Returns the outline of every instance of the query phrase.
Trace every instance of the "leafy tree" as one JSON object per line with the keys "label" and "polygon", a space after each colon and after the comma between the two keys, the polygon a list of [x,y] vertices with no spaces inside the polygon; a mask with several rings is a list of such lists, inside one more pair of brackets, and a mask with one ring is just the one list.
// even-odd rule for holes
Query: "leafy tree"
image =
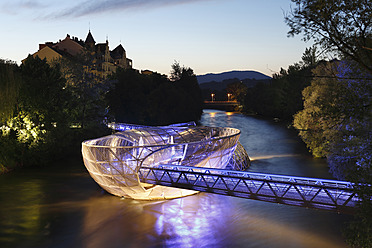
{"label": "leafy tree", "polygon": [[363,68],[372,73],[372,24],[371,20],[372,14],[372,6],[369,0],[357,0],[353,1],[345,0],[291,0],[295,7],[285,16],[285,21],[290,28],[288,35],[291,36],[303,34],[304,40],[313,40],[324,48],[329,51],[340,53],[345,57],[356,62]]}
{"label": "leafy tree", "polygon": [[[24,164],[41,163],[48,161],[49,156],[67,139],[59,139],[66,133],[65,110],[67,95],[63,88],[65,84],[58,68],[51,67],[43,60],[29,56],[24,62],[20,68],[18,77],[19,79],[18,94],[15,99],[10,99],[8,103],[9,108],[13,105],[13,111],[3,118],[2,125],[0,132],[0,145],[3,149],[0,150],[0,167],[9,168]],[[8,83],[7,90],[12,89],[12,85]]]}
{"label": "leafy tree", "polygon": [[[304,104],[304,109],[294,116],[294,127],[300,131],[300,135],[308,147],[315,157],[325,157],[329,152],[329,146],[330,140],[334,135],[335,130],[332,127],[342,122],[343,118],[338,108],[340,103],[336,103],[336,101],[341,89],[339,83],[336,78],[331,78],[316,77],[308,87],[303,90]],[[316,76],[335,75],[335,65],[328,62],[320,65],[313,71]]]}
{"label": "leafy tree", "polygon": [[372,180],[371,163],[371,111],[372,39],[372,6],[369,0],[358,0],[354,1],[340,0],[327,1],[323,0],[291,0],[295,5],[294,9],[284,18],[290,29],[289,36],[304,34],[304,41],[313,39],[327,51],[340,54],[343,61],[332,66],[332,73],[314,80],[309,88],[304,90],[305,104],[305,109],[295,116],[295,126],[301,129],[300,134],[315,155],[322,156],[327,156],[331,171],[337,178],[345,178],[355,183],[356,193],[363,199],[357,214],[357,219],[351,224],[346,232],[348,243],[354,247],[372,247],[372,224],[371,219],[372,205],[371,201],[372,193],[370,187]]}
{"label": "leafy tree", "polygon": [[355,191],[362,200],[357,213],[357,219],[351,223],[346,232],[346,236],[350,245],[357,247],[370,247],[372,231],[371,215],[372,205],[372,194],[370,186],[372,182],[372,149],[371,114],[372,76],[350,61],[321,63],[314,71],[315,77],[310,86],[303,91],[305,101],[304,109],[295,115],[294,126],[300,130],[300,135],[315,156],[327,157],[331,173],[339,179],[344,179],[355,182]]}
{"label": "leafy tree", "polygon": [[311,71],[318,62],[316,51],[316,47],[306,49],[303,55],[303,60],[298,63],[289,66],[287,70],[282,68],[280,72],[273,75],[273,78],[269,84],[263,83],[256,84],[253,88],[249,88],[246,95],[244,105],[246,112],[252,112],[260,114],[260,115],[283,119],[288,121],[292,121],[293,115],[303,108],[302,90],[309,85],[312,77]]}
{"label": "leafy tree", "polygon": [[106,108],[104,98],[104,94],[108,91],[109,85],[108,80],[105,80],[99,77],[94,74],[94,67],[92,55],[87,51],[72,57],[64,57],[55,63],[60,65],[62,74],[66,80],[66,90],[69,91],[72,96],[69,102],[69,111],[70,121],[82,128],[89,126],[99,126],[104,118],[106,113]]}
{"label": "leafy tree", "polygon": [[196,76],[193,71],[190,67],[181,66],[177,61],[172,64],[171,76],[170,77],[173,82],[182,95],[184,100],[180,102],[180,110],[184,113],[187,118],[182,118],[182,121],[187,121],[192,120],[196,121],[200,119],[202,113],[203,103],[202,93],[197,80]]}
{"label": "leafy tree", "polygon": [[202,112],[202,105],[201,92],[195,76],[191,68],[187,68],[175,65],[174,70],[171,77],[173,81],[170,81],[166,76],[155,73],[151,75],[144,75],[134,70],[118,70],[114,77],[113,84],[106,97],[109,107],[109,114],[113,116],[115,121],[151,125],[165,125],[173,123],[199,120]]}
{"label": "leafy tree", "polygon": [[[304,109],[296,114],[294,118],[294,126],[300,130],[300,135],[311,150],[314,156],[318,157],[333,156],[337,150],[346,157],[347,151],[346,147],[350,147],[355,146],[355,142],[354,137],[369,137],[359,134],[365,130],[369,130],[366,126],[370,117],[370,109],[371,85],[370,80],[352,79],[356,69],[351,67],[350,62],[342,61],[343,62],[335,61],[322,63],[313,71],[315,76],[309,87],[305,88],[303,92],[304,100]],[[348,174],[344,168],[351,167],[343,165],[344,169],[337,169],[332,167],[341,163],[331,164],[331,169],[337,177],[341,178]],[[362,75],[360,70],[357,75]],[[346,149],[340,149],[341,146]]]}
{"label": "leafy tree", "polygon": [[65,90],[65,80],[62,75],[58,66],[51,67],[45,60],[42,60],[38,57],[34,58],[30,55],[21,66],[22,82],[20,89],[19,98],[21,109],[32,116],[33,121],[38,124],[40,123],[44,124],[45,129],[49,130],[55,127],[54,123],[58,123],[58,125],[65,125],[66,115],[65,117],[66,103],[68,98],[68,94]]}
{"label": "leafy tree", "polygon": [[15,131],[11,132],[11,130],[7,125],[8,120],[12,118],[16,109],[16,105],[18,100],[19,89],[21,82],[21,78],[19,68],[14,62],[10,61],[0,60],[0,148],[0,174],[6,171],[11,167],[15,167],[17,163],[15,157],[18,157],[18,150],[17,141],[15,135]]}
{"label": "leafy tree", "polygon": [[12,117],[15,107],[17,102],[21,78],[18,66],[14,62],[2,60],[0,58],[0,123],[7,120],[8,118]]}
{"label": "leafy tree", "polygon": [[303,52],[302,59],[303,67],[312,67],[316,65],[317,64],[319,55],[317,53],[317,47],[315,46],[313,46],[309,48],[306,48],[304,54]]}
{"label": "leafy tree", "polygon": [[226,92],[229,94],[231,94],[230,100],[235,100],[242,104],[244,104],[244,100],[247,90],[247,86],[243,84],[243,82],[239,80],[239,81],[234,82],[227,85]]}

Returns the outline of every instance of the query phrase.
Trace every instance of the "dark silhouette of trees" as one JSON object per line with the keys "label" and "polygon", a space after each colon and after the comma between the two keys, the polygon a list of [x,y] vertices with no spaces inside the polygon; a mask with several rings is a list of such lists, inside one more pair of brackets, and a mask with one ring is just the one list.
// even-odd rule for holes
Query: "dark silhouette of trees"
{"label": "dark silhouette of trees", "polygon": [[66,80],[66,90],[70,92],[72,96],[69,102],[69,112],[70,122],[82,128],[89,127],[93,127],[97,128],[101,125],[107,111],[104,99],[105,92],[108,90],[109,86],[108,80],[98,77],[93,73],[94,67],[92,55],[88,52],[84,52],[72,57],[64,57],[57,61],[57,65],[60,65],[62,74]]}
{"label": "dark silhouette of trees", "polygon": [[241,104],[244,104],[244,101],[247,90],[247,87],[241,80],[234,82],[227,85],[226,90],[227,94],[231,94],[228,100],[233,101],[237,101]]}
{"label": "dark silhouette of trees", "polygon": [[171,81],[166,76],[155,73],[148,75],[141,74],[134,70],[120,70],[115,74],[112,86],[106,96],[109,107],[109,113],[117,122],[121,122],[152,125],[165,125],[173,123],[191,121],[198,121],[202,113],[202,103],[201,92],[195,76],[191,68],[183,67],[176,63],[172,66]]}
{"label": "dark silhouette of trees", "polygon": [[285,17],[285,21],[290,28],[288,35],[291,36],[303,34],[304,40],[313,40],[328,51],[340,53],[345,57],[357,63],[366,70],[372,73],[372,24],[371,20],[372,16],[372,6],[369,0],[357,0],[353,1],[345,0],[334,0],[330,1],[318,0],[292,0],[294,7]]}
{"label": "dark silhouette of trees", "polygon": [[314,79],[309,87],[304,90],[305,108],[295,116],[295,126],[300,129],[300,135],[314,154],[318,156],[327,156],[328,161],[332,174],[339,178],[345,178],[355,183],[355,191],[362,200],[356,218],[350,225],[346,233],[348,243],[354,247],[372,247],[372,194],[370,186],[372,182],[371,124],[372,66],[372,5],[369,0],[358,0],[354,1],[340,0],[325,1],[321,0],[292,0],[296,7],[284,18],[290,29],[289,36],[304,34],[304,40],[313,40],[327,51],[339,54],[342,61],[317,68],[316,74],[332,72]]}
{"label": "dark silhouette of trees", "polygon": [[372,194],[370,186],[372,182],[372,119],[371,113],[372,77],[352,61],[343,60],[323,63],[318,66],[314,71],[315,76],[310,86],[304,89],[303,94],[305,102],[304,109],[296,114],[294,118],[294,126],[300,131],[300,135],[315,157],[326,157],[332,174],[339,179],[344,179],[355,182],[355,191],[362,200],[357,216],[359,220],[353,221],[346,233],[350,244],[356,247],[371,247],[371,224]]}
{"label": "dark silhouette of trees", "polygon": [[178,117],[182,119],[182,122],[193,120],[193,121],[197,121],[200,119],[202,112],[203,101],[201,89],[200,88],[196,76],[191,68],[183,66],[180,66],[178,62],[176,62],[172,65],[171,76],[171,80],[175,86],[176,90],[180,93],[177,94],[182,97],[182,101],[178,103],[181,111],[184,112],[185,117]]}
{"label": "dark silhouette of trees", "polygon": [[48,161],[54,153],[67,138],[63,137],[66,133],[68,127],[66,111],[66,105],[69,95],[64,89],[65,81],[60,72],[58,67],[51,67],[43,60],[29,56],[17,70],[13,70],[13,77],[20,81],[15,92],[13,82],[9,80],[6,91],[11,91],[13,99],[11,99],[7,102],[9,109],[13,109],[1,120],[0,146],[4,149],[0,149],[0,163],[4,169],[14,167],[18,165],[36,163],[41,164]]}
{"label": "dark silhouette of trees", "polygon": [[21,79],[18,66],[14,62],[2,60],[0,58],[0,123],[4,121],[12,116],[17,101]]}
{"label": "dark silhouette of trees", "polygon": [[303,55],[303,60],[290,66],[286,70],[282,68],[280,72],[273,75],[273,77],[270,83],[257,83],[253,88],[248,88],[244,102],[244,111],[247,113],[254,113],[265,116],[282,119],[291,122],[294,114],[303,108],[302,90],[310,84],[312,77],[311,71],[316,65],[318,61],[315,47],[311,47],[306,49]]}
{"label": "dark silhouette of trees", "polygon": [[8,61],[0,60],[0,148],[0,173],[8,170],[8,167],[14,167],[16,164],[16,160],[13,158],[17,157],[16,137],[16,133],[9,128],[5,124],[12,118],[16,108],[21,80],[20,72],[18,67],[13,61]]}
{"label": "dark silhouette of trees", "polygon": [[19,93],[19,104],[22,111],[28,113],[33,117],[33,121],[37,123],[43,122],[45,129],[50,130],[53,123],[58,123],[58,125],[65,125],[66,116],[65,114],[66,104],[69,97],[67,92],[64,90],[66,83],[62,75],[58,66],[51,67],[45,60],[42,60],[38,57],[34,58],[30,55],[23,63],[20,68],[22,77],[22,82]]}
{"label": "dark silhouette of trees", "polygon": [[[107,129],[100,129],[91,123],[102,123],[103,119],[99,117],[99,111],[92,106],[91,102],[96,101],[105,106],[99,91],[92,87],[83,86],[83,93],[76,90],[81,88],[83,83],[77,84],[66,84],[66,78],[71,79],[71,77],[65,77],[61,72],[60,63],[51,65],[37,57],[30,56],[19,66],[10,62],[0,63],[0,81],[1,93],[10,94],[0,100],[0,110],[1,114],[0,125],[0,167],[0,173],[7,170],[20,165],[47,164],[56,159],[78,151],[82,140],[100,134],[104,134]],[[85,123],[90,124],[83,128],[76,128],[76,113],[80,113],[81,105],[88,105],[95,113],[94,121],[89,121],[85,114]],[[82,100],[87,102],[82,104]]]}

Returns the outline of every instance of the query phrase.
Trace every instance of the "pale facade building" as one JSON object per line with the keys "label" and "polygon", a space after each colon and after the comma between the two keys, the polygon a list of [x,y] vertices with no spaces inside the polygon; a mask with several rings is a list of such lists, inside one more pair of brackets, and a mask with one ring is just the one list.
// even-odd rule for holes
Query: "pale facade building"
{"label": "pale facade building", "polygon": [[126,52],[122,45],[120,44],[110,52],[108,39],[105,43],[96,43],[89,29],[87,37],[84,41],[75,37],[71,38],[69,34],[67,34],[66,38],[55,43],[51,42],[47,42],[43,44],[39,44],[39,50],[32,55],[35,57],[37,56],[42,59],[46,59],[49,63],[64,57],[74,57],[85,52],[89,53],[92,59],[92,64],[89,69],[90,72],[96,76],[101,78],[105,78],[117,70],[117,68],[130,69],[132,68],[132,60],[126,57]]}

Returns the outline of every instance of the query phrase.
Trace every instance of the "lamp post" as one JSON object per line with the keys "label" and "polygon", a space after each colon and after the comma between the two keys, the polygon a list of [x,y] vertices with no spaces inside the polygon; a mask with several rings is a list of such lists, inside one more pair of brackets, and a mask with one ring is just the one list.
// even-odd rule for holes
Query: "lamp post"
{"label": "lamp post", "polygon": [[230,93],[227,94],[228,98],[228,101],[231,101],[231,98],[232,94]]}
{"label": "lamp post", "polygon": [[213,103],[214,99],[215,94],[213,92],[211,95],[211,100]]}

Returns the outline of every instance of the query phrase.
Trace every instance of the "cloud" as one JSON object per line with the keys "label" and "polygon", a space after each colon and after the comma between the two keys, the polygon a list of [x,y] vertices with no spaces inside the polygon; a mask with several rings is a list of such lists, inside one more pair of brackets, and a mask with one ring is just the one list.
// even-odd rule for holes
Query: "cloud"
{"label": "cloud", "polygon": [[148,8],[161,7],[169,5],[174,5],[185,4],[193,2],[210,1],[208,0],[106,0],[104,1],[100,0],[86,0],[88,1],[81,2],[72,7],[66,8],[60,11],[53,12],[45,17],[47,19],[56,19],[76,17],[81,17],[91,15],[106,13],[114,11],[124,11],[134,9],[141,9]]}
{"label": "cloud", "polygon": [[31,11],[43,9],[47,7],[47,5],[41,3],[40,1],[36,0],[28,0],[26,1],[10,1],[6,3],[1,4],[1,11],[10,14],[14,14],[14,15],[18,14],[23,11]]}

